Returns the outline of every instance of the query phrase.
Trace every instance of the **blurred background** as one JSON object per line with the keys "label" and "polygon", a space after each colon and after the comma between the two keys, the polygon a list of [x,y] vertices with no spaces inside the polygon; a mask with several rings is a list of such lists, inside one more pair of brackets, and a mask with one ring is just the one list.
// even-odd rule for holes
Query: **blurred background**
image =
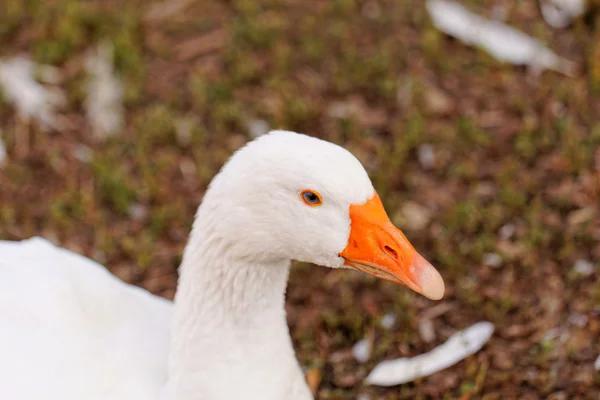
{"label": "blurred background", "polygon": [[[288,317],[299,359],[308,370],[319,399],[406,399],[410,398],[511,399],[596,399],[600,391],[600,373],[593,367],[600,350],[600,7],[594,1],[461,1],[475,17],[454,18],[436,2],[380,0],[239,0],[89,1],[59,0],[36,1],[2,0],[0,10],[0,239],[17,240],[38,235],[101,262],[120,278],[170,299],[175,294],[177,269],[194,213],[210,180],[235,149],[272,128],[290,129],[329,140],[350,149],[365,165],[393,221],[444,276],[448,293],[441,302],[432,302],[401,287],[358,273],[295,265],[288,293]],[[455,332],[481,320],[493,322],[497,330],[483,350],[449,369],[415,382],[387,389],[363,386],[362,380],[378,361],[428,352]],[[352,349],[357,342],[369,344],[358,361]],[[522,32],[505,31],[505,23]]]}

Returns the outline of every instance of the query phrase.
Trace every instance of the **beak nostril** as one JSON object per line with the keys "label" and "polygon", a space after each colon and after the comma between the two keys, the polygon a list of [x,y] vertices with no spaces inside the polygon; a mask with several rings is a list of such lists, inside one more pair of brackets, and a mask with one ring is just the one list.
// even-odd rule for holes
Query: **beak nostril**
{"label": "beak nostril", "polygon": [[356,240],[353,240],[353,246],[354,248],[358,248],[358,244]]}
{"label": "beak nostril", "polygon": [[398,253],[395,250],[390,247],[386,245],[384,248],[385,252],[395,259],[399,258],[398,257]]}

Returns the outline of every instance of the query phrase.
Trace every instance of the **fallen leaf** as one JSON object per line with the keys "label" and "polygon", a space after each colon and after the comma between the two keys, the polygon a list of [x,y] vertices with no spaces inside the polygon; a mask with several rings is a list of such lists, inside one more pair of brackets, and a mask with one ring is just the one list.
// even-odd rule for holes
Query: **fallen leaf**
{"label": "fallen leaf", "polygon": [[418,325],[418,329],[420,337],[427,343],[431,343],[435,340],[436,336],[433,324],[430,319],[421,319]]}
{"label": "fallen leaf", "polygon": [[314,397],[315,396],[322,380],[322,371],[318,368],[314,367],[307,370],[305,374],[305,378],[310,389]]}
{"label": "fallen leaf", "polygon": [[454,107],[454,103],[451,97],[441,90],[434,86],[430,85],[426,89],[424,95],[425,107],[428,112],[434,115],[445,115],[449,114],[453,111]]}
{"label": "fallen leaf", "polygon": [[208,53],[217,51],[225,47],[229,39],[227,32],[223,29],[217,29],[208,33],[185,40],[176,46],[175,50],[177,59],[181,61],[186,61]]}

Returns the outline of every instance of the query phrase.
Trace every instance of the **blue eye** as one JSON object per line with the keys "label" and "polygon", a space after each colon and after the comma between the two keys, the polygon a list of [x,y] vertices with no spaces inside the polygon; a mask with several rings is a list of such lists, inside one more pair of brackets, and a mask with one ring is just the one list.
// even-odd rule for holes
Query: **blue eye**
{"label": "blue eye", "polygon": [[304,203],[312,207],[319,206],[322,204],[322,199],[319,193],[315,191],[309,190],[303,190],[300,194],[300,196]]}

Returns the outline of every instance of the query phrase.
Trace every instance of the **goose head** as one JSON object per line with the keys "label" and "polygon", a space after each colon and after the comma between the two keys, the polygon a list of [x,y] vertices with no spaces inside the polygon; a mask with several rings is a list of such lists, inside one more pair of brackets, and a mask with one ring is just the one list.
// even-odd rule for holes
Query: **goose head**
{"label": "goose head", "polygon": [[[353,268],[405,286],[431,299],[441,299],[444,292],[444,283],[437,270],[417,252],[401,231],[392,224],[363,166],[351,153],[339,146],[319,139],[288,131],[273,131],[251,142],[236,152],[213,181],[203,200],[204,215],[219,219],[210,223],[213,228],[212,234],[225,242],[228,256],[265,264],[284,259],[302,261],[332,268]],[[202,222],[199,213],[196,223]]]}

